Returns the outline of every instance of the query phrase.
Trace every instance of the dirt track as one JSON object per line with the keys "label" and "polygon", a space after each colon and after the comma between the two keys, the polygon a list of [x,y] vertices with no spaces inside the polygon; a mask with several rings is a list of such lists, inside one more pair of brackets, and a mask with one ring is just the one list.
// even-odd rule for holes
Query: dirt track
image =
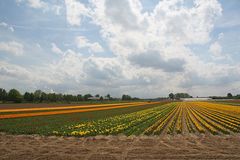
{"label": "dirt track", "polygon": [[205,135],[198,136],[194,135],[182,136],[171,136],[149,137],[144,136],[140,137],[110,136],[99,136],[92,138],[61,137],[46,137],[34,135],[10,135],[0,134],[0,160],[10,160],[14,159],[23,160],[46,160],[44,159],[53,160],[57,159],[60,160],[74,159],[107,160],[136,160],[145,159],[149,160],[164,159],[240,159],[240,135],[232,136],[203,136]]}

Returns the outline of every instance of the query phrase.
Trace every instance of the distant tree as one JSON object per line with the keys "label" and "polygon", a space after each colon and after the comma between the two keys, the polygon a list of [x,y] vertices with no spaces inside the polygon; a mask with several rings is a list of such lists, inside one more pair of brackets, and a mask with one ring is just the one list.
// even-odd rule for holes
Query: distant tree
{"label": "distant tree", "polygon": [[[60,92],[60,94],[56,94],[56,100],[59,101],[63,101],[63,96]],[[75,95],[76,99],[77,99],[77,97]],[[76,101],[77,101],[78,100],[76,100]]]}
{"label": "distant tree", "polygon": [[233,95],[230,93],[228,93],[227,96],[227,98],[233,98]]}
{"label": "distant tree", "polygon": [[173,96],[177,99],[184,98],[191,98],[191,96],[187,93],[177,93]]}
{"label": "distant tree", "polygon": [[8,94],[8,100],[10,101],[14,101],[12,102],[18,103],[22,102],[22,96],[19,91],[15,89],[11,89]]}
{"label": "distant tree", "polygon": [[56,93],[49,93],[48,96],[48,101],[52,102],[56,102],[57,100],[57,98]]}
{"label": "distant tree", "polygon": [[41,96],[42,92],[41,90],[36,90],[34,93],[34,101],[40,102],[39,101],[41,100]]}
{"label": "distant tree", "polygon": [[94,97],[90,94],[86,94],[85,96],[84,94],[84,100],[87,101],[90,97]]}
{"label": "distant tree", "polygon": [[5,89],[1,88],[0,89],[0,101],[6,101],[7,99],[7,93]]}
{"label": "distant tree", "polygon": [[40,98],[40,102],[47,101],[48,99],[48,95],[44,92],[42,92]]}
{"label": "distant tree", "polygon": [[132,99],[131,96],[123,94],[122,96],[122,100],[131,100]]}
{"label": "distant tree", "polygon": [[31,102],[33,102],[34,98],[34,94],[33,93],[25,92],[25,93],[23,97],[24,101]]}
{"label": "distant tree", "polygon": [[96,94],[95,97],[100,97],[100,95],[98,94]]}
{"label": "distant tree", "polygon": [[122,96],[122,100],[125,100],[126,99],[126,95],[124,93]]}
{"label": "distant tree", "polygon": [[77,101],[83,101],[83,98],[81,94],[78,94],[77,97]]}
{"label": "distant tree", "polygon": [[111,98],[110,94],[107,94],[106,97],[110,100],[112,97]]}
{"label": "distant tree", "polygon": [[239,94],[235,96],[236,99],[240,99],[240,94]]}
{"label": "distant tree", "polygon": [[172,93],[170,93],[169,96],[170,99],[174,99],[174,94]]}
{"label": "distant tree", "polygon": [[103,101],[103,97],[101,95],[100,100],[101,101]]}
{"label": "distant tree", "polygon": [[133,97],[135,98],[132,98],[132,100],[139,100],[141,99],[137,97]]}

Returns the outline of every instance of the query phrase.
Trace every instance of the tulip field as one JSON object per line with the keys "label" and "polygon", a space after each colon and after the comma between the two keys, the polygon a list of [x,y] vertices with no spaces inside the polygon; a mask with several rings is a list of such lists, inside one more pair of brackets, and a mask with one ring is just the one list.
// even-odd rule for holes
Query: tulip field
{"label": "tulip field", "polygon": [[[197,134],[195,135],[204,134],[220,135],[229,134],[240,134],[240,107],[238,106],[208,102],[196,102],[166,102],[165,103],[153,102],[149,104],[146,102],[138,102],[123,104],[92,106],[71,107],[67,108],[60,108],[42,109],[37,108],[20,110],[16,109],[0,110],[0,131],[13,133],[42,134],[48,135],[81,136],[112,135],[117,135],[121,134],[128,135],[160,135]],[[145,106],[142,108],[136,109],[141,106]]]}

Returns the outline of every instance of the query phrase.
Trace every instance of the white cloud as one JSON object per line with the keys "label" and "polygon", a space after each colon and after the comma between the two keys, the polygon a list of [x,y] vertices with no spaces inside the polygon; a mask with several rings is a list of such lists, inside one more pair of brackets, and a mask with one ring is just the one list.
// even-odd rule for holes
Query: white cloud
{"label": "white cloud", "polygon": [[224,33],[221,32],[218,36],[218,40],[222,40],[224,37]]}
{"label": "white cloud", "polygon": [[213,55],[214,56],[218,57],[222,55],[222,49],[221,45],[217,42],[215,42],[211,44],[209,48],[209,53],[210,51]]}
{"label": "white cloud", "polygon": [[52,48],[51,46],[52,53],[53,52],[57,54],[62,55],[64,54],[62,50],[59,48],[58,47],[55,43],[51,43]]}
{"label": "white cloud", "polygon": [[195,2],[193,6],[188,8],[183,6],[183,1],[179,0],[170,1],[164,0],[159,2],[152,11],[144,12],[142,10],[141,2],[137,0],[131,1],[124,0],[117,3],[113,3],[109,0],[101,1],[93,0],[93,8],[92,21],[97,25],[101,27],[101,35],[108,43],[110,49],[113,53],[115,55],[122,58],[127,61],[133,61],[133,59],[128,57],[138,57],[138,59],[143,59],[152,53],[152,50],[157,51],[157,57],[160,57],[166,61],[160,61],[152,68],[165,70],[168,63],[164,63],[171,59],[182,59],[188,66],[194,64],[194,61],[201,61],[195,55],[186,45],[201,44],[207,44],[210,39],[210,34],[214,26],[216,19],[221,15],[222,9],[220,4],[216,0],[212,0],[207,2],[203,1],[193,1]]}
{"label": "white cloud", "polygon": [[12,32],[14,32],[14,28],[10,25],[4,22],[1,22],[0,25],[1,26],[8,29]]}
{"label": "white cloud", "polygon": [[47,9],[48,5],[47,3],[41,0],[27,0],[29,6],[33,8],[42,8]]}
{"label": "white cloud", "polygon": [[[84,57],[72,50],[63,51],[53,43],[51,48],[54,53],[61,54],[60,60],[46,66],[47,70],[45,72],[61,82],[61,88],[77,90],[79,85],[82,91],[104,93],[108,88],[111,93],[119,94],[126,93],[145,96],[155,96],[161,92],[166,93],[172,91],[179,91],[199,85],[207,85],[207,81],[205,77],[213,81],[215,77],[219,78],[217,70],[221,68],[215,64],[204,62],[187,46],[194,44],[207,44],[211,39],[210,34],[213,29],[216,19],[220,16],[222,11],[221,6],[216,0],[204,1],[200,0],[195,2],[192,7],[183,7],[183,1],[179,0],[170,1],[164,0],[159,2],[152,11],[144,12],[142,4],[139,0],[123,0],[118,2],[107,0],[100,1],[96,0],[91,0],[88,4],[73,0],[65,0],[66,10],[66,19],[69,24],[73,26],[80,26],[83,22],[85,17],[91,18],[90,23],[97,25],[100,29],[100,34],[102,38],[107,44],[110,50],[116,56],[112,58],[103,58],[92,56],[88,57]],[[81,49],[88,49],[89,52],[104,52],[103,47],[97,42],[92,42],[83,36],[79,36],[74,39],[77,47]],[[188,79],[190,73],[196,73],[196,76]],[[197,78],[199,82],[193,83]],[[178,74],[172,72],[182,72]],[[183,85],[188,83],[193,85]]]}
{"label": "white cloud", "polygon": [[54,5],[53,4],[52,9],[55,13],[56,15],[60,15],[61,13],[62,7],[58,5]]}
{"label": "white cloud", "polygon": [[75,38],[75,42],[78,48],[86,48],[90,51],[88,52],[102,52],[104,51],[101,45],[97,42],[95,42],[91,43],[86,37],[82,36],[79,36]]}
{"label": "white cloud", "polygon": [[44,10],[48,9],[48,3],[45,2],[41,0],[16,0],[17,4],[24,3],[25,2],[29,7],[37,9],[46,9]]}
{"label": "white cloud", "polygon": [[[97,38],[101,38],[107,46],[112,55],[107,58],[100,57],[95,54],[85,55],[81,53],[84,49],[90,52],[104,52],[103,47],[97,42],[92,41],[83,36],[75,37],[74,42],[79,49],[80,53],[75,52],[73,49],[62,50],[54,43],[50,44],[52,52],[62,55],[50,63],[28,69],[29,75],[35,76],[37,73],[45,78],[38,81],[39,86],[44,85],[56,91],[79,93],[98,93],[103,94],[110,93],[117,96],[124,93],[144,97],[164,96],[170,92],[182,92],[191,91],[189,93],[200,94],[199,90],[203,86],[205,93],[213,93],[212,88],[215,91],[217,85],[221,86],[221,94],[224,89],[236,87],[240,83],[233,83],[239,81],[240,70],[236,70],[240,65],[232,64],[219,64],[212,59],[204,60],[190,47],[195,45],[200,46],[207,45],[213,41],[210,33],[213,31],[216,20],[222,15],[222,8],[220,4],[217,0],[194,0],[192,6],[184,6],[184,0],[161,0],[152,10],[144,11],[140,0],[123,0],[119,1],[107,0],[91,0],[85,3],[75,0],[65,0],[66,10],[66,19],[67,23],[73,26],[78,27],[82,25],[81,29],[87,26],[96,25],[95,28],[99,28],[99,34],[88,32]],[[223,34],[220,34],[218,38],[209,48],[213,56],[216,55],[222,55],[223,49],[220,44]],[[234,75],[230,72],[235,69]],[[64,47],[68,47],[72,46],[72,44]],[[83,24],[87,21],[87,25]],[[233,78],[229,80],[229,76]]]}
{"label": "white cloud", "polygon": [[0,81],[1,85],[7,86],[8,89],[14,88],[21,89],[21,91],[25,91],[31,89],[35,89],[44,88],[44,86],[49,85],[57,85],[61,83],[61,81],[57,78],[53,76],[54,74],[46,68],[44,68],[40,66],[36,67],[37,68],[33,67],[26,68],[19,65],[17,65],[2,61],[0,61],[0,74],[3,76],[0,76]]}
{"label": "white cloud", "polygon": [[0,51],[8,52],[9,53],[13,54],[17,56],[22,55],[24,51],[24,47],[23,44],[20,43],[15,41],[10,41],[8,42],[0,42]]}
{"label": "white cloud", "polygon": [[44,11],[42,12],[51,11],[55,13],[53,14],[59,15],[61,14],[62,6],[61,6],[57,4],[52,4],[52,3],[41,0],[16,0],[17,4],[26,3],[26,5],[32,8],[37,9],[41,9]]}
{"label": "white cloud", "polygon": [[67,22],[71,25],[79,26],[81,23],[83,17],[89,15],[89,9],[85,7],[85,5],[80,2],[76,0],[65,0],[66,10],[66,14]]}

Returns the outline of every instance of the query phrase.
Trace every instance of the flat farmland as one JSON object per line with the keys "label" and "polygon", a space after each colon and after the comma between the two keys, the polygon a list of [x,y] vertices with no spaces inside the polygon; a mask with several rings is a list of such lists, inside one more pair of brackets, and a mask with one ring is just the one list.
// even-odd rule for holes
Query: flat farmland
{"label": "flat farmland", "polygon": [[28,108],[30,107],[14,108],[2,107],[0,111],[0,131],[15,134],[37,134],[46,135],[69,136],[77,136],[82,137],[102,135],[117,135],[121,134],[129,136],[132,135],[175,135],[180,134],[184,135],[193,134],[199,135],[200,134],[225,135],[240,134],[240,107],[231,105],[205,102],[154,102],[128,102],[126,103],[104,104],[95,104],[66,106],[42,107]]}
{"label": "flat farmland", "polygon": [[40,106],[32,108],[23,106],[16,108],[2,107],[0,110],[0,132],[5,132],[13,134],[32,134],[51,135],[54,133],[53,131],[64,127],[69,125],[78,124],[78,123],[93,120],[124,114],[126,114],[138,111],[155,107],[167,103],[167,102],[156,103],[140,102],[132,102],[130,103],[125,103],[103,104],[99,104],[77,105],[79,106],[73,105],[69,106],[40,107]]}
{"label": "flat farmland", "polygon": [[[209,102],[157,102],[155,103],[141,102],[130,103],[94,105],[67,106],[41,107],[39,106],[34,108],[24,107],[11,109],[7,107],[0,110],[0,158],[5,160],[16,159],[24,160],[29,159],[70,159],[74,160],[81,159],[93,160],[98,159],[114,160],[129,159],[143,159],[153,160],[160,159],[240,159],[240,107],[236,106]],[[19,115],[17,118],[11,115]],[[57,112],[57,114],[50,114],[53,112]],[[89,111],[88,109],[95,109]]]}

